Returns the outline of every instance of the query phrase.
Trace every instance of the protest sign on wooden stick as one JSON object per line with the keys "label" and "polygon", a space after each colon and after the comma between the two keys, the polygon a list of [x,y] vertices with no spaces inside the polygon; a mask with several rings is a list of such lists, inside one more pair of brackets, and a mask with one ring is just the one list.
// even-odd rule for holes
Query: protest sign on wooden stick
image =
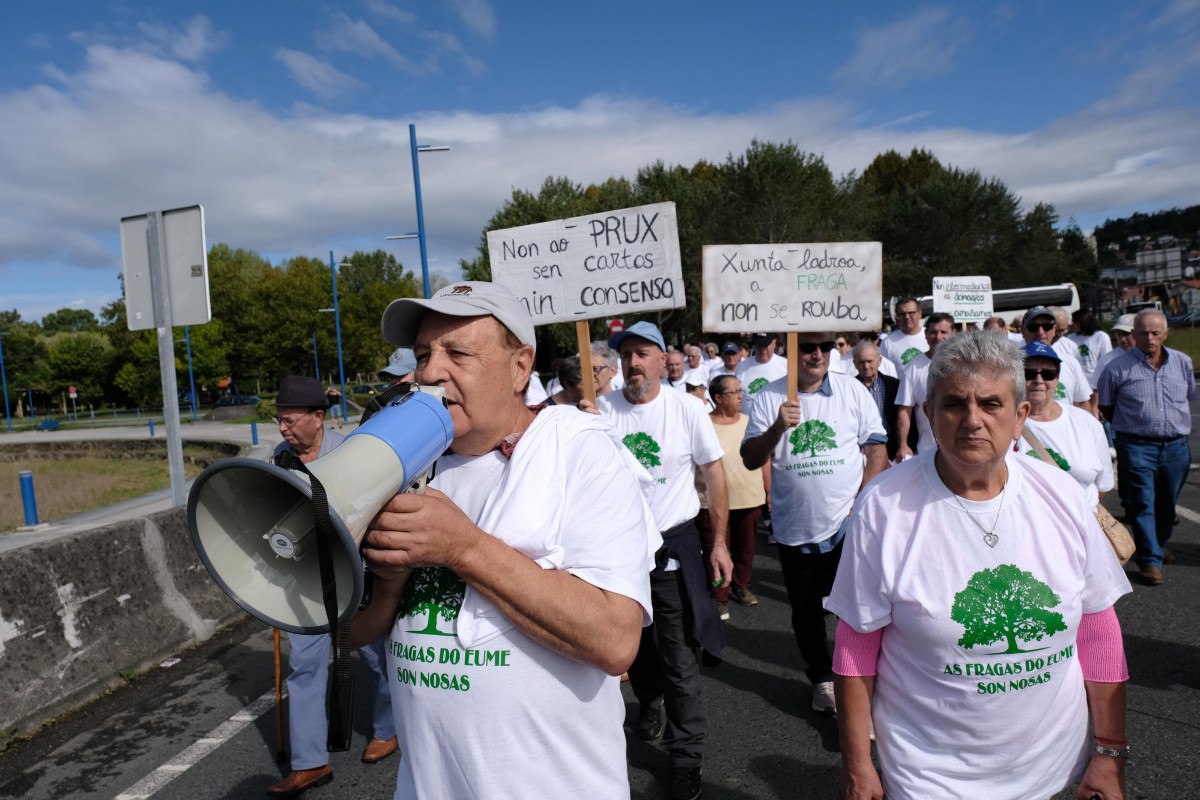
{"label": "protest sign on wooden stick", "polygon": [[509,289],[526,307],[536,325],[575,321],[586,397],[594,402],[595,394],[587,320],[598,317],[618,317],[625,314],[684,307],[685,301],[674,203],[661,203],[488,232],[487,237],[493,280]]}

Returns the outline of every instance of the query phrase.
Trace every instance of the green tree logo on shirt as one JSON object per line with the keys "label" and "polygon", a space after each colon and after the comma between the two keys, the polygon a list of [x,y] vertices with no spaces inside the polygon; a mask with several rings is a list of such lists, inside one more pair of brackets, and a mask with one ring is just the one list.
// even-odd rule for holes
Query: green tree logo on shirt
{"label": "green tree logo on shirt", "polygon": [[963,591],[956,593],[951,611],[951,619],[964,626],[965,631],[957,644],[967,648],[1005,641],[1008,648],[993,655],[1029,652],[1046,648],[1020,649],[1017,640],[1040,641],[1045,637],[1067,629],[1061,614],[1052,611],[1061,601],[1049,586],[1014,565],[1002,564],[993,569],[984,569],[974,574]]}
{"label": "green tree logo on shirt", "polygon": [[805,450],[809,451],[809,457],[816,457],[817,451],[831,450],[836,447],[836,432],[825,423],[819,420],[808,420],[797,426],[788,439],[793,446],[791,453],[793,455],[802,454]]}
{"label": "green tree logo on shirt", "polygon": [[[1055,462],[1062,470],[1067,471],[1071,469],[1069,462],[1060,454],[1052,448],[1047,447],[1046,450]],[[1040,457],[1036,450],[1030,449],[1027,454],[1040,459]]]}
{"label": "green tree logo on shirt", "polygon": [[628,448],[639,462],[647,469],[661,465],[661,460],[657,455],[661,449],[658,443],[649,435],[643,432],[626,435],[622,440],[623,444]]}
{"label": "green tree logo on shirt", "polygon": [[906,365],[916,357],[922,354],[923,351],[916,347],[911,347],[903,352],[901,359],[902,365]]}
{"label": "green tree logo on shirt", "polygon": [[414,617],[420,614],[428,614],[425,628],[407,632],[430,635],[455,635],[451,632],[445,632],[438,629],[439,619],[449,622],[458,616],[465,593],[465,581],[450,569],[439,567],[423,567],[414,569],[405,586],[400,609],[400,617]]}
{"label": "green tree logo on shirt", "polygon": [[1055,391],[1054,398],[1056,400],[1065,400],[1067,396],[1066,390],[1063,384],[1060,381]]}
{"label": "green tree logo on shirt", "polygon": [[1090,355],[1090,347],[1086,344],[1081,344],[1077,346],[1081,357],[1086,358]]}
{"label": "green tree logo on shirt", "polygon": [[755,394],[770,382],[765,378],[760,377],[751,381],[748,387],[748,393],[751,395]]}

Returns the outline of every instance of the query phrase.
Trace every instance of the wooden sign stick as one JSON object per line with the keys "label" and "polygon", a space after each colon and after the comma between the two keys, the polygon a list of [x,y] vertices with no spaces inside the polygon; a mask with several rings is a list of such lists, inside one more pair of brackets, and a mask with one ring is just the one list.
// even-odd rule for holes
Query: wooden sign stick
{"label": "wooden sign stick", "polygon": [[788,330],[787,335],[787,400],[791,402],[797,399],[798,363],[798,332]]}
{"label": "wooden sign stick", "polygon": [[592,364],[592,359],[590,333],[588,321],[580,318],[576,323],[576,328],[582,377],[582,384],[584,392],[584,398],[595,405],[596,399],[596,389]]}

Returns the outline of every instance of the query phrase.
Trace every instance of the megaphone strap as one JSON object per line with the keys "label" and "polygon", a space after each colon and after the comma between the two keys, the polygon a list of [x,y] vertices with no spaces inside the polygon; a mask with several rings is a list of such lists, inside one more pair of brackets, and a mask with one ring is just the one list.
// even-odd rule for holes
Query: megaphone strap
{"label": "megaphone strap", "polygon": [[329,704],[327,750],[340,751],[349,749],[352,731],[353,691],[350,673],[350,655],[349,626],[338,626],[337,599],[333,549],[337,534],[330,517],[327,493],[318,478],[311,473],[299,457],[290,451],[284,451],[275,458],[277,466],[309,475],[312,495],[312,503],[323,603],[334,645],[334,669],[331,676],[331,696]]}

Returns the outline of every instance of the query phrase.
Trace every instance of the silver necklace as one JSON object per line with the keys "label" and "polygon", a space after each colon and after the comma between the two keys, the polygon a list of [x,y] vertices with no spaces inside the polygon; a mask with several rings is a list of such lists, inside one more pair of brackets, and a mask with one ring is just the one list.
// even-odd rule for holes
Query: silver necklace
{"label": "silver necklace", "polygon": [[962,503],[958,496],[952,490],[951,494],[957,504],[960,508],[980,529],[983,533],[983,542],[993,549],[998,542],[998,536],[994,533],[1003,509],[1008,479],[1005,480],[1000,497],[1000,503],[991,529],[989,530],[982,525],[976,518]]}

